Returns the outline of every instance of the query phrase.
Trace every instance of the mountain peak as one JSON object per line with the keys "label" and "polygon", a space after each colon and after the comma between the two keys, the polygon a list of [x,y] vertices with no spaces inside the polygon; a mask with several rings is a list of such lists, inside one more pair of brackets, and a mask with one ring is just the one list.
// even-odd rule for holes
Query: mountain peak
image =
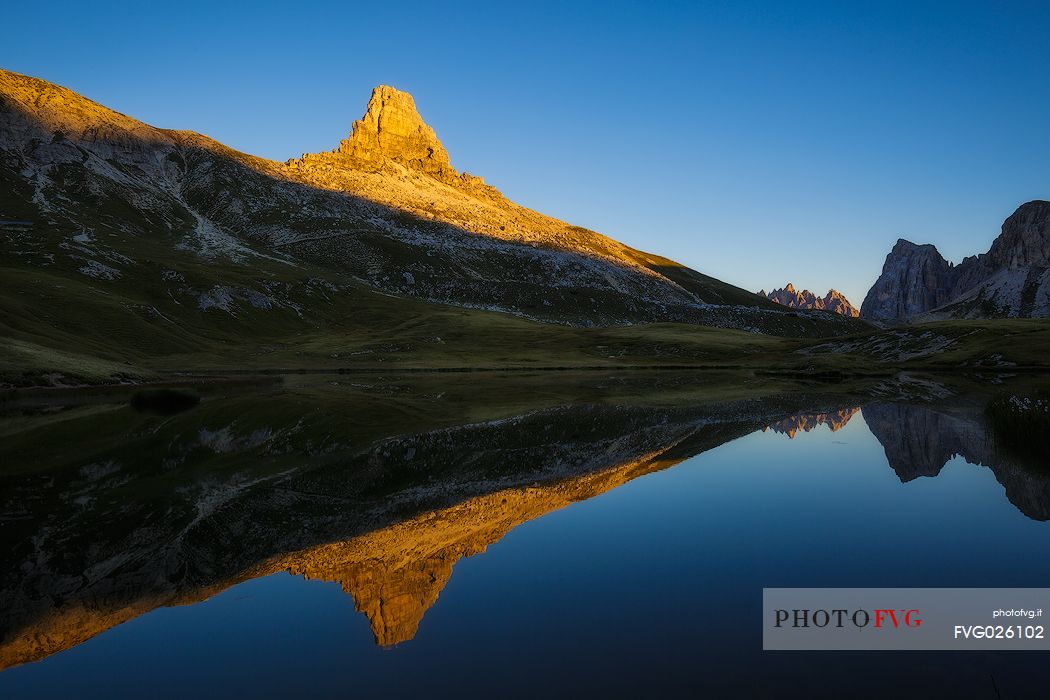
{"label": "mountain peak", "polygon": [[832,289],[822,298],[817,296],[806,288],[799,292],[792,283],[788,283],[784,288],[774,290],[768,293],[763,290],[758,294],[782,305],[794,308],[827,310],[844,316],[853,317],[859,316],[859,311],[837,290]]}
{"label": "mountain peak", "polygon": [[365,114],[361,119],[354,122],[350,136],[340,143],[339,152],[356,160],[368,163],[379,164],[385,161],[394,161],[423,172],[441,176],[456,174],[451,165],[448,153],[438,139],[435,132],[421,117],[411,94],[386,85],[380,85],[373,89]]}
{"label": "mountain peak", "polygon": [[1034,266],[1042,268],[1050,265],[1050,201],[1034,200],[1021,205],[1003,224],[1001,234],[993,243],[989,251],[990,263],[997,268],[1012,269]]}

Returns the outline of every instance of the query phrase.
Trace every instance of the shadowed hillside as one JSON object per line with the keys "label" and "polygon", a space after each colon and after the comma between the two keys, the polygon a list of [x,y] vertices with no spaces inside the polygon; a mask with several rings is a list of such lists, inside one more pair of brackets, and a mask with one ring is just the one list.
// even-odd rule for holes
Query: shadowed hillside
{"label": "shadowed hillside", "polygon": [[[165,356],[180,355],[189,363],[230,354],[235,343],[243,354],[266,354],[320,336],[350,338],[350,352],[369,352],[353,343],[354,333],[380,333],[400,324],[434,321],[427,340],[437,346],[455,336],[502,332],[500,321],[478,309],[567,326],[607,326],[670,321],[787,336],[826,336],[863,329],[862,325],[820,314],[789,313],[750,293],[600,235],[515,205],[476,177],[458,172],[406,93],[377,87],[364,116],[338,150],[280,163],[242,154],[197,133],[153,128],[45,81],[0,71],[0,219],[17,223],[1,228],[4,336],[48,350],[123,363],[154,365]],[[524,324],[522,334],[544,335],[546,326]]]}

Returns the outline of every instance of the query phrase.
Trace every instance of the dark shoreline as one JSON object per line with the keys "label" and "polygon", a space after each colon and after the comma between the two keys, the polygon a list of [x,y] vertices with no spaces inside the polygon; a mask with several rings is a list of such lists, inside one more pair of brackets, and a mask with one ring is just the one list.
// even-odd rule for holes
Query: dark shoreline
{"label": "dark shoreline", "polygon": [[897,366],[867,370],[847,370],[836,368],[759,368],[742,365],[656,364],[652,365],[562,365],[527,367],[371,367],[220,369],[178,370],[157,374],[146,380],[62,385],[12,385],[0,387],[0,403],[36,398],[130,393],[149,388],[186,388],[213,389],[249,387],[277,384],[281,376],[335,376],[354,375],[395,377],[405,375],[484,374],[572,373],[667,372],[738,372],[771,379],[796,379],[815,382],[837,382],[855,379],[882,379],[895,377],[902,373],[948,376],[981,381],[1018,375],[1050,375],[1050,366],[1023,366],[1004,368],[901,367]]}

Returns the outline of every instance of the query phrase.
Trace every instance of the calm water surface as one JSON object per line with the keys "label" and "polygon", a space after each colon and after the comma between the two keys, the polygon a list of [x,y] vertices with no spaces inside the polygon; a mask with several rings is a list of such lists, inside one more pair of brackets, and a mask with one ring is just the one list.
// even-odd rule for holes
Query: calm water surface
{"label": "calm water surface", "polygon": [[[122,407],[62,421],[84,445],[79,451],[5,477],[5,529],[20,539],[8,557],[3,657],[0,698],[362,697],[680,696],[743,697],[1047,697],[1050,663],[1032,653],[762,653],[759,604],[763,587],[1047,586],[1050,581],[1050,479],[1027,459],[1000,450],[976,402],[867,401],[863,406],[813,396],[817,411],[796,413],[783,399],[625,408],[583,402],[437,426],[393,437],[378,429],[339,445],[324,440],[332,425],[304,437],[302,425],[333,413],[312,406],[308,391],[264,420],[236,400],[214,399],[177,416],[142,416]],[[92,425],[135,441],[130,455],[99,443]],[[320,464],[307,479],[287,465],[307,452]],[[18,458],[40,457],[39,437],[27,434]],[[30,488],[52,492],[48,502],[24,504]],[[132,494],[147,507],[129,510],[119,504]]]}

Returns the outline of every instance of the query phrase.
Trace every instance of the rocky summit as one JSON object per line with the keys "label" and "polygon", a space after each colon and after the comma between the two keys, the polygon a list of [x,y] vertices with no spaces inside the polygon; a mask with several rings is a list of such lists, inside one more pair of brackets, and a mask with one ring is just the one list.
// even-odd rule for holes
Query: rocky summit
{"label": "rocky summit", "polygon": [[413,97],[409,94],[388,86],[378,86],[373,91],[363,118],[354,122],[350,136],[339,145],[339,152],[365,163],[381,164],[387,160],[395,160],[426,173],[443,175],[452,170],[448,154],[431,127],[425,123],[417,111]]}
{"label": "rocky summit", "polygon": [[1021,205],[1003,224],[1001,233],[993,242],[987,253],[966,258],[957,266],[946,260],[932,244],[919,245],[900,239],[886,258],[881,275],[867,294],[861,308],[862,318],[885,322],[936,320],[952,318],[1050,317],[1050,202],[1037,200]]}
{"label": "rocky summit", "polygon": [[289,160],[286,165],[317,183],[337,188],[347,185],[345,181],[330,179],[333,173],[349,170],[374,173],[388,171],[393,163],[415,173],[423,173],[441,182],[464,190],[499,198],[500,194],[496,189],[485,185],[483,178],[458,171],[453,167],[448,153],[431,126],[427,124],[419,113],[412,95],[389,86],[382,85],[374,88],[364,116],[353,123],[350,134],[334,151],[315,154],[304,154],[301,158]]}
{"label": "rocky summit", "polygon": [[887,256],[880,276],[866,296],[862,304],[861,313],[865,318],[887,321],[906,319],[928,310],[938,307],[950,301],[953,284],[953,267],[940,254],[934,246],[929,244],[918,245],[900,238]]}
{"label": "rocky summit", "polygon": [[768,292],[760,290],[757,295],[771,300],[779,304],[793,308],[823,310],[854,318],[859,316],[859,312],[848,300],[845,296],[833,288],[823,297],[818,297],[807,289],[798,291],[792,283],[788,283],[785,287]]}
{"label": "rocky summit", "polygon": [[[432,128],[421,118],[411,94],[384,85],[376,87],[373,91],[364,116],[353,123],[350,135],[340,143],[334,153],[306,154],[300,159],[289,161],[288,165],[307,171],[314,167],[339,166],[367,171],[379,171],[391,163],[396,163],[451,185],[484,190],[484,179],[465,173],[460,173],[452,166],[449,155]],[[495,188],[488,188],[490,194],[499,195]]]}

